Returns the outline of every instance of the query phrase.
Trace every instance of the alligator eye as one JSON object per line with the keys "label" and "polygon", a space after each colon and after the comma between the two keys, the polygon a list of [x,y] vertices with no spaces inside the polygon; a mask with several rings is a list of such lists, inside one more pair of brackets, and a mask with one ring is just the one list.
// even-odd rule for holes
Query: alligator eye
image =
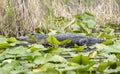
{"label": "alligator eye", "polygon": [[80,39],[78,45],[83,45],[88,44],[88,40],[86,39]]}

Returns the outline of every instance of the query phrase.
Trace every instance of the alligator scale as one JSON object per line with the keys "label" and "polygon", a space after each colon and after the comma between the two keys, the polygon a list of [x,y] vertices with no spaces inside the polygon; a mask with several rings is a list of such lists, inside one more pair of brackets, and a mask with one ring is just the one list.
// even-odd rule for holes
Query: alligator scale
{"label": "alligator scale", "polygon": [[[56,34],[52,36],[56,37],[59,41],[67,40],[65,39],[69,39],[72,41],[66,45],[68,46],[66,47],[73,46],[75,44],[79,45],[80,46],[85,45],[85,44],[89,46],[90,45],[96,44],[97,43],[101,43],[105,41],[106,40],[98,38],[92,37],[90,37],[79,34]],[[31,34],[31,36],[35,38],[39,44],[44,44],[42,45],[49,44],[49,42],[47,42],[46,38],[50,36],[47,34]],[[21,41],[26,41],[31,43],[35,43],[35,41],[34,41],[30,38],[27,36],[21,36],[16,38]]]}

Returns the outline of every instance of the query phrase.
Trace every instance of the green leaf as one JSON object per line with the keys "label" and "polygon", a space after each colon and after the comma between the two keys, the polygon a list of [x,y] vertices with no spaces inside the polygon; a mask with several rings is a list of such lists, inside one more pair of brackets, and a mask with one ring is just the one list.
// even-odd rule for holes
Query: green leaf
{"label": "green leaf", "polygon": [[90,29],[94,28],[95,24],[96,24],[94,20],[89,20],[85,22],[88,24],[88,28],[90,28]]}
{"label": "green leaf", "polygon": [[74,71],[67,71],[66,74],[76,74],[76,72]]}
{"label": "green leaf", "polygon": [[119,74],[120,72],[120,67],[115,68],[117,69],[108,69],[108,68],[104,70],[104,73],[109,74]]}
{"label": "green leaf", "polygon": [[[53,69],[54,65],[52,64],[48,63],[42,66],[42,67],[37,70],[40,71],[34,74],[59,74],[59,73],[54,67]],[[47,67],[48,67],[48,68],[47,69]]]}
{"label": "green leaf", "polygon": [[39,56],[35,58],[34,63],[38,65],[40,64],[44,64],[47,63],[48,59],[46,59],[50,57],[48,56],[44,58],[44,56]]}
{"label": "green leaf", "polygon": [[91,58],[94,58],[98,53],[95,49],[94,51],[90,52],[88,56]]}
{"label": "green leaf", "polygon": [[[76,63],[73,63],[73,62],[69,62],[67,64],[63,64],[58,66],[58,68],[60,68],[60,70],[62,70],[62,71],[75,71],[76,72],[76,70],[79,71],[78,73],[80,73],[80,74],[82,73],[83,74],[84,72],[87,72],[91,66],[92,67],[95,64],[94,62],[91,62],[90,64],[87,64],[87,65],[80,65]],[[85,74],[87,74],[85,73]],[[61,67],[61,68],[60,67]],[[65,74],[66,74],[66,73]]]}
{"label": "green leaf", "polygon": [[10,50],[6,53],[9,54],[14,55],[18,55],[25,56],[27,52],[27,48],[23,47],[24,46],[20,46],[15,48],[9,49]]}
{"label": "green leaf", "polygon": [[71,62],[77,63],[81,65],[82,63],[82,65],[89,64],[90,60],[89,62],[89,57],[87,56],[82,55],[84,54],[78,54],[78,55],[74,57],[69,60]]}
{"label": "green leaf", "polygon": [[88,34],[92,32],[92,30],[88,28],[88,24],[85,22],[81,22],[79,26],[82,30],[83,32]]}
{"label": "green leaf", "polygon": [[48,42],[54,45],[59,45],[61,43],[53,36],[49,36],[47,39]]}
{"label": "green leaf", "polygon": [[7,38],[7,42],[12,43],[17,42],[16,38],[12,37],[11,38]]}
{"label": "green leaf", "polygon": [[67,39],[62,41],[61,40],[60,44],[66,44],[71,42],[71,40],[69,39]]}
{"label": "green leaf", "polygon": [[110,45],[105,48],[104,47],[104,51],[110,53],[111,52],[115,52],[120,53],[120,41],[116,41],[116,43],[115,41],[113,45]]}
{"label": "green leaf", "polygon": [[82,14],[82,19],[85,20],[94,20],[95,19],[94,15],[88,12],[86,12]]}
{"label": "green leaf", "polygon": [[[76,28],[75,26],[75,28],[79,30],[74,30],[76,32],[84,33],[90,35],[91,35],[92,31],[93,27],[94,29],[95,24],[96,24],[94,15],[93,15],[90,13],[86,12],[82,14],[76,14],[75,19],[76,17],[76,23],[79,27]],[[78,29],[78,28],[79,28],[80,29]]]}
{"label": "green leaf", "polygon": [[55,55],[53,56],[50,58],[49,57],[49,61],[58,62],[62,62],[62,63],[67,61],[62,57],[58,55]]}
{"label": "green leaf", "polygon": [[3,74],[9,74],[9,72],[1,68],[0,69],[0,73]]}
{"label": "green leaf", "polygon": [[10,63],[8,63],[3,66],[2,69],[9,74],[10,74],[10,71],[14,70],[18,65],[19,67],[19,63],[17,61],[13,61]]}
{"label": "green leaf", "polygon": [[85,46],[77,46],[79,47],[75,47],[74,50],[75,51],[80,51],[84,50]]}
{"label": "green leaf", "polygon": [[111,29],[110,28],[106,28],[102,31],[109,33],[111,32]]}
{"label": "green leaf", "polygon": [[39,50],[44,49],[44,46],[39,44],[31,44],[33,45],[29,46],[31,51],[33,52]]}
{"label": "green leaf", "polygon": [[6,43],[7,42],[7,38],[6,38],[3,36],[1,36],[0,39],[0,45],[2,43]]}
{"label": "green leaf", "polygon": [[27,36],[31,39],[32,39],[33,42],[37,42],[36,38],[28,34]]}
{"label": "green leaf", "polygon": [[103,72],[106,68],[108,66],[108,62],[104,62],[100,63],[97,69],[99,72]]}
{"label": "green leaf", "polygon": [[107,34],[107,35],[102,36],[107,39],[111,39],[114,38],[114,35]]}
{"label": "green leaf", "polygon": [[43,64],[49,62],[66,62],[66,60],[62,57],[57,55],[45,54],[46,55],[36,57],[34,61],[35,64]]}
{"label": "green leaf", "polygon": [[92,14],[88,12],[83,13],[87,15],[88,15],[92,18],[96,17]]}
{"label": "green leaf", "polygon": [[75,15],[75,18],[81,20],[82,20],[81,13],[80,15],[79,13]]}
{"label": "green leaf", "polygon": [[8,43],[0,43],[0,49],[4,49],[9,47],[12,46]]}
{"label": "green leaf", "polygon": [[105,40],[107,41],[103,42],[103,44],[108,45],[112,44],[113,42],[113,40],[109,39],[110,40]]}
{"label": "green leaf", "polygon": [[115,62],[111,62],[107,61],[109,62],[101,62],[98,67],[97,70],[98,71],[102,73],[103,73],[106,68],[114,63]]}

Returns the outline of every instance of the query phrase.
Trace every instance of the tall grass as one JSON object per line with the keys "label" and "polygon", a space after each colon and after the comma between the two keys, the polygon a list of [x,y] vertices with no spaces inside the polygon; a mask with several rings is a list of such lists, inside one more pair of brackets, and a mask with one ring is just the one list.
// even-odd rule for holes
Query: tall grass
{"label": "tall grass", "polygon": [[23,35],[29,33],[33,33],[35,30],[37,28],[42,31],[45,32],[49,30],[47,29],[50,29],[48,24],[53,23],[53,22],[55,18],[61,16],[66,18],[66,19],[63,24],[64,27],[67,23],[68,24],[67,20],[70,21],[76,13],[81,13],[86,12],[84,11],[90,12],[96,16],[97,25],[103,25],[107,23],[112,22],[110,23],[120,24],[120,1],[118,0],[0,0],[0,34],[8,36],[16,36]]}

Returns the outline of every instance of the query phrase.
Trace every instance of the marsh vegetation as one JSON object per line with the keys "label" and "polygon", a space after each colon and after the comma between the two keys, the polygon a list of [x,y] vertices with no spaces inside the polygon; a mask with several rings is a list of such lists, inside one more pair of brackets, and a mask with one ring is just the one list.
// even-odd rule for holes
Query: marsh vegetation
{"label": "marsh vegetation", "polygon": [[[3,74],[82,74],[119,74],[120,72],[120,17],[120,0],[0,0],[0,73]],[[95,45],[89,46],[85,45],[79,46],[75,44],[72,48],[70,47],[66,48],[58,46],[60,44],[69,42],[69,40],[67,40],[60,42],[53,36],[48,37],[47,40],[51,45],[52,46],[46,47],[36,41],[35,43],[30,43],[26,41],[20,41],[15,38],[17,37],[27,35],[30,39],[37,40],[33,37],[29,35],[32,33],[45,34],[54,35],[52,34],[67,33],[73,33],[77,34],[78,33],[82,35],[95,37],[98,38],[104,39],[107,41],[97,44],[99,43],[93,44]],[[88,52],[84,50],[87,48],[94,49]]]}

